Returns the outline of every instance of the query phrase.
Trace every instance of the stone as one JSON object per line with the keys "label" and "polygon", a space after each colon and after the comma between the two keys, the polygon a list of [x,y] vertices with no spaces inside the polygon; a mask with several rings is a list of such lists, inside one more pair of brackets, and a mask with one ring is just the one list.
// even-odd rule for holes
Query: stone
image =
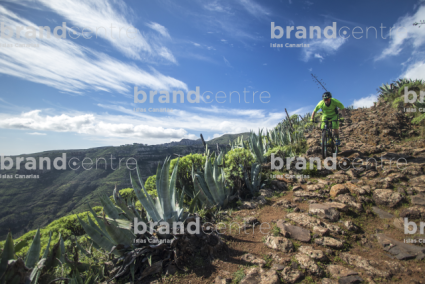
{"label": "stone", "polygon": [[341,184],[337,184],[333,186],[332,187],[330,191],[330,196],[335,197],[342,194],[349,193],[349,191],[345,185]]}
{"label": "stone", "polygon": [[314,249],[310,246],[302,246],[298,248],[298,251],[307,255],[312,259],[318,261],[327,261],[328,259],[328,258],[324,253],[322,250],[316,250]]}
{"label": "stone", "polygon": [[338,283],[341,284],[357,284],[364,283],[363,280],[360,276],[356,275],[354,276],[352,276],[342,277],[338,279]]}
{"label": "stone", "polygon": [[245,217],[243,220],[245,224],[258,224],[259,222],[257,218],[253,216],[247,216],[249,217]]}
{"label": "stone", "polygon": [[403,242],[397,241],[383,234],[378,233],[376,236],[378,241],[384,250],[388,252],[396,258],[400,260],[413,259],[411,258],[421,259],[425,258],[425,248],[409,244]]}
{"label": "stone", "polygon": [[307,185],[307,186],[306,190],[309,191],[314,191],[323,189],[325,186],[324,184],[318,183],[316,184]]}
{"label": "stone", "polygon": [[294,191],[301,191],[304,189],[300,186],[294,186],[292,190],[292,191],[296,192]]}
{"label": "stone", "polygon": [[317,218],[315,218],[304,213],[290,213],[285,216],[289,219],[300,225],[305,227],[312,228],[315,226],[326,228],[330,230],[332,232],[338,234],[345,234],[345,232],[341,230],[339,226],[334,225],[324,222]]}
{"label": "stone", "polygon": [[358,275],[358,272],[352,270],[340,265],[329,265],[328,264],[327,269],[330,274],[332,278],[336,278],[337,279],[341,277],[345,277],[349,276]]}
{"label": "stone", "polygon": [[391,208],[393,208],[401,204],[402,200],[403,200],[403,196],[398,193],[393,191],[394,190],[386,189],[376,189],[373,194],[373,200],[374,200],[376,204],[381,205],[387,206]]}
{"label": "stone", "polygon": [[361,203],[357,203],[355,198],[354,198],[348,194],[343,194],[336,197],[335,200],[347,205],[351,208],[359,212],[361,212],[363,211],[363,207]]}
{"label": "stone", "polygon": [[413,195],[415,196],[411,196],[411,202],[414,206],[415,205],[425,206],[425,195]]}
{"label": "stone", "polygon": [[313,275],[321,275],[323,272],[319,267],[314,261],[315,260],[311,259],[308,255],[301,253],[299,253],[294,256],[297,261],[302,269],[306,269],[307,271]]}
{"label": "stone", "polygon": [[359,229],[352,221],[346,221],[344,222],[343,223],[345,227],[346,227],[348,231],[356,232],[360,230]]}
{"label": "stone", "polygon": [[286,199],[284,199],[277,201],[273,206],[275,207],[280,206],[284,208],[291,209],[289,208],[294,208],[297,206],[290,201]]}
{"label": "stone", "polygon": [[339,212],[334,208],[327,205],[321,204],[310,204],[308,213],[311,215],[317,215],[318,217],[326,219],[332,222],[335,222],[339,220],[340,216]]}
{"label": "stone", "polygon": [[259,192],[260,195],[265,197],[269,198],[273,197],[273,192],[269,189],[260,189]]}
{"label": "stone", "polygon": [[328,247],[335,249],[339,249],[343,248],[343,243],[340,241],[336,239],[329,237],[325,237],[321,238],[315,239],[315,242],[316,244]]}
{"label": "stone", "polygon": [[280,231],[283,236],[292,238],[298,240],[302,242],[310,242],[311,238],[310,233],[310,231],[306,229],[286,223],[282,220],[278,220],[280,221],[277,221],[276,225],[280,230]]}
{"label": "stone", "polygon": [[292,194],[296,197],[311,198],[326,198],[323,195],[319,194],[320,193],[306,191],[300,190],[301,191],[297,191]]}
{"label": "stone", "polygon": [[294,269],[290,267],[285,267],[281,273],[280,272],[283,281],[285,281],[285,283],[291,284],[295,283],[303,277],[305,276],[297,269]]}
{"label": "stone", "polygon": [[314,226],[313,229],[313,233],[317,234],[321,236],[328,236],[330,231],[328,228],[321,227],[317,226]]}
{"label": "stone", "polygon": [[372,211],[377,215],[378,215],[379,218],[384,219],[393,219],[394,217],[393,215],[377,207],[372,207]]}
{"label": "stone", "polygon": [[365,195],[367,192],[362,188],[357,185],[350,182],[347,182],[345,185],[349,190],[351,194],[361,195]]}
{"label": "stone", "polygon": [[257,201],[258,205],[266,205],[267,203],[267,199],[266,201],[265,197],[260,195],[260,197],[259,195],[256,199],[256,203]]}
{"label": "stone", "polygon": [[246,253],[248,254],[244,254],[241,258],[241,260],[248,262],[252,264],[260,265],[258,266],[260,267],[264,267],[264,266],[266,263],[267,262],[263,259],[257,257],[250,253]]}
{"label": "stone", "polygon": [[254,267],[246,270],[245,269],[245,274],[246,276],[238,283],[243,284],[276,284],[280,283],[279,277],[278,276],[275,270],[270,270],[266,271],[258,268],[259,267]]}
{"label": "stone", "polygon": [[213,283],[220,284],[227,284],[227,279],[220,277],[222,276],[218,276],[215,278],[215,282]]}
{"label": "stone", "polygon": [[374,261],[369,260],[357,255],[353,255],[349,253],[340,253],[339,257],[348,264],[361,269],[365,270],[366,273],[371,276],[374,277],[379,276],[377,277],[382,277],[387,278],[391,275],[389,271],[381,270],[377,269],[371,265],[377,266],[375,265],[379,265]]}
{"label": "stone", "polygon": [[242,209],[255,209],[257,206],[257,204],[253,202],[245,201],[243,201],[241,206],[239,207]]}
{"label": "stone", "polygon": [[321,283],[322,284],[337,284],[339,283],[335,280],[327,278],[322,278]]}
{"label": "stone", "polygon": [[404,218],[405,217],[409,218],[410,219],[416,219],[425,218],[425,208],[424,208],[421,206],[411,206],[413,207],[406,208],[401,211],[399,215]]}
{"label": "stone", "polygon": [[337,202],[328,202],[324,203],[321,203],[324,205],[329,207],[334,208],[341,212],[348,212],[348,206],[345,204]]}
{"label": "stone", "polygon": [[293,252],[295,249],[292,242],[288,239],[284,237],[275,237],[271,235],[268,235],[266,238],[265,244],[269,247],[276,250],[284,252]]}

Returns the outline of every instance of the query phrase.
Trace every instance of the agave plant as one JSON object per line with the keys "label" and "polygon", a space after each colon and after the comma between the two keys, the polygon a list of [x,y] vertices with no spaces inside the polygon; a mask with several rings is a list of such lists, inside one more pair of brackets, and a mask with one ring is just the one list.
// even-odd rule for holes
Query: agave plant
{"label": "agave plant", "polygon": [[246,171],[244,171],[244,177],[245,183],[253,196],[254,196],[259,192],[261,185],[261,175],[260,177],[261,169],[261,165],[254,163],[253,163],[251,167],[251,172],[249,173]]}
{"label": "agave plant", "polygon": [[207,156],[203,174],[199,169],[196,173],[192,167],[192,177],[194,185],[195,190],[198,197],[203,206],[211,207],[215,206],[220,207],[224,207],[226,206],[233,191],[231,188],[226,186],[225,177],[224,171],[222,166],[223,158],[223,153],[221,153],[211,161],[211,157]]}
{"label": "agave plant", "polygon": [[[80,271],[83,272],[91,268],[90,265],[69,260],[66,256],[64,242],[60,235],[58,242],[50,249],[52,235],[51,231],[47,246],[40,260],[41,247],[40,240],[41,238],[40,229],[38,229],[31,245],[24,260],[20,258],[16,259],[15,254],[25,246],[25,242],[21,242],[14,245],[12,235],[10,232],[8,233],[1,259],[0,264],[0,284],[37,283],[42,276],[42,273],[49,271],[49,270],[58,266],[66,265],[76,272]],[[67,279],[72,281],[81,278],[77,272],[78,276],[74,275]],[[92,281],[86,281],[86,283],[93,284],[100,278],[98,277],[92,277]]]}
{"label": "agave plant", "polygon": [[269,148],[269,146],[266,141],[266,137],[262,134],[262,130],[259,130],[258,135],[256,135],[252,130],[250,133],[249,142],[249,146],[252,153],[255,158],[257,163],[261,164],[265,162],[266,159],[265,156],[266,153]]}

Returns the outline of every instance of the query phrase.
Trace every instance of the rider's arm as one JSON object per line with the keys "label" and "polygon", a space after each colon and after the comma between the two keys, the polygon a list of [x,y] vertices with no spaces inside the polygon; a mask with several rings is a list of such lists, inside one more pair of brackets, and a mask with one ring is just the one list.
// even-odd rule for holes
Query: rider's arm
{"label": "rider's arm", "polygon": [[337,107],[341,109],[344,109],[345,108],[343,104],[341,102],[334,98],[332,98],[336,104]]}
{"label": "rider's arm", "polygon": [[313,120],[315,115],[318,110],[322,108],[323,102],[324,101],[320,101],[315,108],[312,114],[311,119],[312,120]]}

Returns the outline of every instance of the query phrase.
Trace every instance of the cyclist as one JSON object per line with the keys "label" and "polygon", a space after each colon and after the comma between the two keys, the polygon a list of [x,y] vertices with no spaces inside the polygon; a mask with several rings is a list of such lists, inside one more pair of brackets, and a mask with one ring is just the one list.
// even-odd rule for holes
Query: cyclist
{"label": "cyclist", "polygon": [[324,119],[332,119],[332,128],[334,131],[335,139],[336,137],[335,145],[340,145],[339,134],[339,125],[338,121],[333,121],[338,119],[338,108],[343,109],[345,108],[341,102],[334,98],[332,98],[332,94],[329,92],[325,92],[322,96],[323,100],[318,103],[313,112],[311,118],[312,122],[316,113],[319,109],[322,109],[322,118],[321,129],[324,129],[325,125]]}

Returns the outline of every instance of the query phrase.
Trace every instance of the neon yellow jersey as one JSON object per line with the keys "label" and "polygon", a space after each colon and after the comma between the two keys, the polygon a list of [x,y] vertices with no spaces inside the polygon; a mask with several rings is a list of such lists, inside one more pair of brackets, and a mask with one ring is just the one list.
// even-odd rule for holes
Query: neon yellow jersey
{"label": "neon yellow jersey", "polygon": [[329,106],[326,106],[324,100],[321,100],[317,105],[314,110],[314,112],[316,112],[320,109],[322,109],[323,115],[323,117],[332,117],[336,115],[336,111],[335,113],[336,108],[344,109],[345,108],[343,104],[341,102],[334,98],[331,98],[331,102]]}

